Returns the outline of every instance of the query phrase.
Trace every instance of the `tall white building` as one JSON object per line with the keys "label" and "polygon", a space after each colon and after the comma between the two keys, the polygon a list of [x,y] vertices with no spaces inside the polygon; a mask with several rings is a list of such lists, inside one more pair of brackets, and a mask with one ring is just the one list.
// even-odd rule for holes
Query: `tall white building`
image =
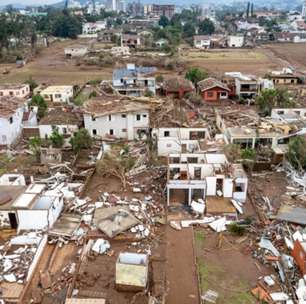
{"label": "tall white building", "polygon": [[304,0],[302,11],[302,17],[305,18],[306,18],[306,0]]}

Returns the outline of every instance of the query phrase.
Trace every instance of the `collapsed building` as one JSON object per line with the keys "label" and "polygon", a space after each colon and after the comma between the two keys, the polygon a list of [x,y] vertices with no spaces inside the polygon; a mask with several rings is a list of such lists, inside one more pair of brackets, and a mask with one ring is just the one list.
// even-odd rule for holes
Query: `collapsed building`
{"label": "collapsed building", "polygon": [[[279,154],[285,154],[289,140],[289,139],[295,136],[298,136],[304,133],[304,123],[299,121],[295,122],[283,121],[283,120],[268,118],[260,118],[256,112],[251,110],[242,112],[239,110],[224,109],[222,110],[216,110],[216,123],[218,128],[222,132],[227,143],[239,145],[243,149],[248,149],[246,148],[256,149],[260,147],[267,147],[273,150],[274,153]],[[273,118],[276,116],[273,113]]]}
{"label": "collapsed building", "polygon": [[233,198],[241,202],[246,202],[247,193],[248,179],[243,169],[241,164],[230,164],[224,154],[192,153],[184,153],[180,154],[170,154],[168,160],[167,193],[167,204],[169,205],[178,203],[190,205],[193,200],[201,199],[204,200],[210,196],[218,196],[227,199]]}

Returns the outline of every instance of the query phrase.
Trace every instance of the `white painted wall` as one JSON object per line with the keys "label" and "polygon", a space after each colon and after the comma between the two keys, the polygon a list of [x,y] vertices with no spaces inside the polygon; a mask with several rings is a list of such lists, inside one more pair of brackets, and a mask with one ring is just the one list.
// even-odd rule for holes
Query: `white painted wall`
{"label": "white painted wall", "polygon": [[1,85],[0,88],[0,97],[9,96],[11,96],[19,98],[24,98],[30,95],[30,86],[27,84],[22,84],[24,85],[20,85],[20,88],[16,88],[16,85],[12,85],[12,87],[10,88],[1,88]]}
{"label": "white painted wall", "polygon": [[234,36],[230,35],[232,36],[228,36],[228,46],[230,47],[234,47],[239,48],[243,46],[244,44],[244,37],[242,36]]}
{"label": "white painted wall", "polygon": [[[0,145],[9,145],[13,143],[20,135],[22,131],[22,124],[23,112],[23,107],[19,107],[16,111],[10,118],[2,117],[0,117]],[[11,117],[11,122],[10,120]]]}
{"label": "white painted wall", "polygon": [[86,47],[68,47],[70,48],[65,48],[64,52],[66,56],[75,57],[81,57],[85,56],[88,52],[88,48]]}
{"label": "white painted wall", "polygon": [[50,87],[44,90],[40,93],[43,98],[47,101],[59,102],[62,103],[62,102],[67,103],[70,101],[70,98],[73,98],[73,86],[56,86],[53,90],[52,86],[50,89]]}
{"label": "white painted wall", "polygon": [[51,228],[59,216],[63,207],[63,198],[56,198],[53,203],[49,209],[41,210],[36,209],[26,210],[17,210],[18,222],[19,222],[18,226],[18,230],[36,230],[48,228]]}
{"label": "white painted wall", "polygon": [[[96,130],[96,136],[104,137],[110,135],[111,131],[109,130],[113,130],[113,136],[120,138],[124,138],[130,140],[137,139],[137,129],[149,128],[149,111],[144,110],[137,112],[132,112],[126,113],[101,116],[94,118],[89,114],[84,114],[84,123],[86,128],[90,134],[94,136],[94,130]],[[140,115],[140,120],[137,120],[138,115]]]}
{"label": "white painted wall", "polygon": [[[78,130],[78,126],[74,125],[55,125],[60,135],[61,134],[66,134],[71,135]],[[52,135],[53,131],[52,125],[39,125],[39,130],[40,138],[44,138],[49,137]],[[65,131],[66,129],[66,133]]]}
{"label": "white painted wall", "polygon": [[28,270],[28,272],[27,276],[26,281],[29,281],[31,278],[34,272],[42,254],[47,244],[48,239],[48,235],[46,233],[42,238],[41,242],[39,244],[34,257],[30,266]]}

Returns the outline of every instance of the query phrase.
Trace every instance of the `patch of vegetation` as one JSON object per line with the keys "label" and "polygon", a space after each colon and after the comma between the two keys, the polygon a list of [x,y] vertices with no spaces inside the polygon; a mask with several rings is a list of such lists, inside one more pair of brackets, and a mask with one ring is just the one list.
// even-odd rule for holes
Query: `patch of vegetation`
{"label": "patch of vegetation", "polygon": [[237,236],[243,236],[246,231],[246,230],[245,226],[240,225],[237,223],[230,223],[232,224],[228,225],[228,231],[233,234]]}
{"label": "patch of vegetation", "polygon": [[241,157],[244,159],[251,160],[255,160],[256,156],[256,150],[254,149],[248,148],[241,151]]}
{"label": "patch of vegetation", "polygon": [[93,143],[92,137],[90,135],[87,130],[83,128],[78,131],[74,133],[73,137],[70,139],[70,143],[75,154],[77,154],[80,150],[85,149],[87,149],[91,147]]}
{"label": "patch of vegetation", "polygon": [[90,95],[82,93],[81,91],[74,99],[73,102],[76,106],[81,106],[85,103],[84,102],[90,98]]}
{"label": "patch of vegetation", "polygon": [[303,172],[306,168],[306,139],[303,137],[295,137],[297,138],[293,138],[289,141],[288,150],[286,157],[289,162],[295,169],[301,171],[299,172]]}
{"label": "patch of vegetation", "polygon": [[296,106],[296,102],[288,91],[287,89],[281,88],[278,88],[274,89],[267,89],[262,91],[260,95],[256,97],[256,103],[259,109],[260,113],[264,116],[272,115],[271,114],[272,108],[277,107],[284,108],[288,108]]}
{"label": "patch of vegetation", "polygon": [[38,110],[37,115],[40,120],[46,114],[48,107],[47,103],[41,95],[34,95],[32,98],[31,103],[30,101],[30,106],[37,106],[38,108]]}
{"label": "patch of vegetation", "polygon": [[185,78],[189,80],[196,86],[197,86],[198,82],[207,78],[208,76],[208,75],[207,71],[202,70],[198,68],[190,68],[186,73]]}
{"label": "patch of vegetation", "polygon": [[205,238],[204,232],[202,231],[197,231],[199,230],[195,231],[194,235],[195,241],[195,243],[198,248],[202,248],[204,244]]}

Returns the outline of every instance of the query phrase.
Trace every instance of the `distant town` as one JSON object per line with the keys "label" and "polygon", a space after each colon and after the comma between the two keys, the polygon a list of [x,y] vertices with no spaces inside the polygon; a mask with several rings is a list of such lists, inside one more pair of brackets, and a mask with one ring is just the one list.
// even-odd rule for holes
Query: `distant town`
{"label": "distant town", "polygon": [[67,0],[53,5],[8,5],[0,7],[0,304],[88,304],[244,304],[267,303],[302,304],[306,301],[306,1],[274,2],[249,1],[236,3],[212,4],[128,2],[124,0],[100,1],[86,1]]}

